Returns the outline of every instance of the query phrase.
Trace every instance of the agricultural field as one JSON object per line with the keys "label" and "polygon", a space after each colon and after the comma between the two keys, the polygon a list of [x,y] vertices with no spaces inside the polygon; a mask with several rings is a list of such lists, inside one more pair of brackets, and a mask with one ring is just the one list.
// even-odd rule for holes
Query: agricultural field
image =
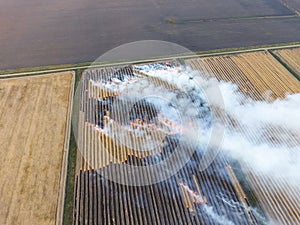
{"label": "agricultural field", "polygon": [[[63,2],[57,0],[38,4],[33,0],[24,1],[20,0],[13,0],[8,3],[2,0],[0,11],[0,39],[2,43],[0,47],[0,69],[5,69],[49,65],[57,65],[81,62],[91,62],[109,50],[123,44],[139,40],[165,40],[179,44],[193,51],[201,51],[228,48],[232,48],[292,42],[299,42],[300,17],[283,5],[280,1],[270,0],[227,0],[225,5],[223,0],[204,1],[185,0],[180,2],[175,0],[128,0],[116,3],[107,0],[101,2],[94,0],[81,1],[77,0],[67,0]],[[126,20],[126,24],[118,23]],[[15,54],[17,48],[19,53]]]}
{"label": "agricultural field", "polygon": [[73,72],[64,72],[62,73],[4,79],[0,79],[0,104],[1,108],[0,119],[0,160],[1,166],[0,171],[1,175],[0,180],[1,185],[0,194],[0,224],[61,224],[62,212],[64,201],[64,191],[69,140],[70,124],[70,113],[72,108],[72,104],[74,81],[74,76]]}
{"label": "agricultural field", "polygon": [[277,98],[284,98],[287,93],[296,93],[300,92],[300,85],[297,79],[291,75],[289,71],[267,52],[255,52],[253,53],[248,53],[233,55],[228,55],[215,57],[211,57],[187,60],[188,64],[194,69],[200,69],[208,76],[214,76],[221,80],[236,83],[241,91],[256,100],[266,100],[265,93],[269,91],[273,92],[268,95],[269,100],[273,100]]}
{"label": "agricultural field", "polygon": [[[78,169],[75,182],[74,211],[74,224],[127,224],[217,224],[211,211],[222,214],[235,224],[257,224],[254,215],[249,210],[240,185],[230,165],[231,162],[221,154],[205,171],[198,170],[195,164],[200,164],[201,153],[195,154],[189,160],[177,173],[165,180],[149,185],[127,185],[121,182],[114,182],[113,177],[118,177],[126,183],[142,184],[144,180],[158,179],[165,171],[166,167],[158,168],[158,172],[151,172],[150,166],[155,165],[177,149],[186,152],[191,151],[191,144],[179,139],[178,134],[179,125],[171,121],[172,117],[168,118],[171,108],[165,113],[143,101],[138,101],[131,105],[132,101],[123,97],[121,103],[119,97],[127,91],[120,91],[125,86],[135,88],[145,82],[154,89],[161,90],[162,87],[167,90],[169,94],[179,91],[177,87],[158,77],[149,76],[143,72],[143,66],[123,67],[109,67],[87,70],[83,73],[78,94],[79,98],[78,106],[79,112],[75,112],[78,116],[78,155],[83,157],[77,161]],[[113,170],[123,165],[131,165],[144,167],[137,176],[130,175],[123,167],[116,175]],[[225,202],[230,199],[240,205],[233,209]],[[167,62],[166,65],[170,65],[172,71],[176,71],[176,62]],[[148,66],[150,67],[165,68],[164,62]],[[144,149],[150,140],[159,145],[150,145],[154,148]],[[175,153],[173,157],[177,158],[173,165],[182,159]],[[197,118],[192,117],[188,120],[192,123],[197,123]],[[129,113],[131,122],[123,120]],[[111,130],[117,140],[105,131]],[[129,91],[131,97],[135,95],[134,90]],[[144,118],[139,112],[149,115]],[[138,87],[137,93],[141,94]],[[192,129],[193,125],[188,128]]]}
{"label": "agricultural field", "polygon": [[[267,101],[271,102],[278,98],[284,98],[287,93],[291,94],[300,92],[300,84],[296,78],[268,52],[254,52],[235,55],[227,55],[223,56],[202,58],[187,60],[187,63],[193,68],[201,71],[208,76],[215,76],[219,80],[236,83],[240,91],[253,99],[257,101]],[[241,161],[241,166],[257,200],[271,221],[277,221],[281,224],[299,224],[300,219],[299,202],[299,186],[290,185],[285,178],[285,171],[276,171],[276,175],[280,176],[280,180],[275,180],[273,176],[263,174],[260,170],[255,170],[248,164]],[[299,145],[300,141],[299,130],[290,130],[282,127],[268,126],[264,134],[264,138],[271,140],[270,145],[275,147],[277,142],[290,147],[285,150],[290,154],[296,154],[292,148]],[[262,141],[262,137],[255,133],[244,130],[245,135],[254,141]],[[290,64],[298,66],[293,57],[288,58],[283,58]],[[281,50],[277,52],[284,54],[292,52],[296,53],[292,50]],[[282,138],[283,133],[288,134],[286,139]],[[243,130],[245,128],[239,127]]]}
{"label": "agricultural field", "polygon": [[[74,198],[74,224],[92,224],[96,221],[99,224],[136,224],[219,224],[223,221],[229,224],[293,224],[299,224],[300,214],[298,205],[299,199],[299,187],[292,184],[285,175],[285,171],[276,169],[273,174],[266,173],[263,166],[255,167],[248,161],[233,159],[221,151],[206,170],[202,171],[195,166],[201,163],[201,152],[194,153],[188,162],[173,176],[159,183],[143,186],[128,186],[120,182],[112,182],[119,177],[124,181],[142,182],[143,178],[149,179],[158,175],[148,170],[141,172],[140,176],[130,176],[124,169],[115,175],[114,170],[122,165],[131,165],[138,166],[153,165],[179,146],[181,150],[189,151],[190,144],[177,142],[176,133],[170,132],[166,135],[162,132],[162,120],[170,127],[176,128],[178,124],[174,124],[166,118],[160,118],[159,113],[155,120],[142,119],[142,117],[130,119],[129,125],[124,127],[120,119],[130,112],[131,99],[121,103],[117,100],[125,85],[133,85],[140,80],[146,79],[156,87],[160,87],[176,93],[179,89],[165,80],[156,73],[170,70],[169,76],[178,72],[178,61],[128,66],[123,68],[115,67],[96,68],[83,72],[81,85],[78,118],[78,156]],[[219,80],[237,84],[240,95],[250,97],[243,100],[244,104],[258,102],[267,104],[279,99],[284,99],[286,95],[300,92],[300,85],[297,79],[267,51],[196,58],[185,60],[185,64],[209,77],[215,77]],[[264,125],[262,130],[254,132],[247,126],[241,125],[240,121],[220,112],[220,117],[229,128],[239,132],[254,143],[253,148],[261,142],[266,143],[275,149],[280,145],[286,146],[283,150],[288,154],[295,154],[300,142],[299,130],[268,124]],[[147,151],[137,151],[149,137],[162,141],[167,145]],[[143,104],[135,106],[148,115],[156,115],[152,107],[145,107]],[[131,132],[128,127],[132,129],[147,130],[147,138]],[[118,137],[125,136],[125,140],[120,139],[114,140],[114,134]],[[268,159],[262,158],[261,164],[267,163]],[[112,130],[113,136],[106,132]],[[192,120],[192,124],[198,123]]]}
{"label": "agricultural field", "polygon": [[[177,93],[180,101],[186,100],[180,88],[163,75],[180,74],[182,60],[172,60],[167,62],[160,62],[123,66],[116,66],[88,69],[83,72],[78,91],[79,101],[75,101],[78,127],[74,131],[76,137],[77,159],[68,159],[76,161],[76,174],[68,179],[74,181],[74,199],[67,203],[73,205],[73,213],[66,212],[74,224],[156,224],[221,224],[221,220],[227,223],[256,225],[261,224],[266,220],[273,224],[299,224],[300,219],[299,202],[299,186],[293,186],[285,176],[284,171],[277,171],[274,177],[254,167],[246,161],[238,161],[221,152],[206,170],[200,170],[196,165],[201,164],[202,151],[195,152],[181,169],[173,176],[159,183],[143,186],[130,186],[112,180],[118,178],[123,181],[141,183],[146,179],[156,179],[164,169],[154,174],[148,169],[169,156],[174,150],[179,149],[190,152],[192,145],[179,139],[180,132],[187,132],[185,126],[179,124],[158,108],[143,101],[135,101],[135,94],[139,98],[143,86],[138,86],[137,91],[129,91],[130,95],[124,95],[126,88],[133,88],[146,82],[146,86],[163,93]],[[2,164],[0,181],[2,185],[0,191],[0,224],[63,224],[63,220],[68,153],[70,138],[70,123],[73,100],[75,77],[73,71],[54,74],[0,79],[0,159]],[[300,92],[300,83],[280,61],[284,62],[290,69],[299,74],[299,48],[262,51],[185,59],[185,65],[207,77],[236,84],[240,93],[250,98],[243,100],[243,104],[259,102],[268,104],[292,94]],[[280,126],[265,125],[262,131],[254,132],[246,126],[241,125],[238,120],[225,114],[218,114],[228,128],[237,130],[255,143],[267,142],[273,148],[283,144],[287,153],[294,154],[300,143],[299,131]],[[146,166],[139,176],[130,176],[125,169],[118,174],[114,174],[115,169],[123,165]],[[191,130],[199,118],[192,116],[187,121]],[[210,124],[208,114],[202,114],[203,124]],[[145,150],[149,140],[160,144]],[[193,98],[199,98],[196,102],[204,100],[191,90]],[[207,113],[203,101],[199,106]]]}
{"label": "agricultural field", "polygon": [[275,55],[276,55],[286,64],[297,74],[300,76],[300,48],[294,48],[290,49],[285,49],[281,50],[273,51]]}

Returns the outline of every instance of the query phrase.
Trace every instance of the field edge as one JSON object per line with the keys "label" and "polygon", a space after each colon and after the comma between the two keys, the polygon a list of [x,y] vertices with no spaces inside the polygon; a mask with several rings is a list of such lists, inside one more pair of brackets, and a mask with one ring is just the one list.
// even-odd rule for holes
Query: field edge
{"label": "field edge", "polygon": [[65,195],[66,191],[66,187],[68,163],[69,147],[71,131],[71,123],[73,107],[74,88],[75,86],[75,72],[73,71],[69,71],[72,75],[70,87],[70,90],[68,98],[68,107],[66,116],[66,120],[65,133],[62,159],[60,176],[60,180],[58,192],[57,206],[56,211],[55,221],[55,225],[61,225],[63,221],[64,209]]}
{"label": "field edge", "polygon": [[[48,73],[53,72],[60,72],[73,70],[80,69],[85,69],[89,67],[94,62],[81,62],[83,63],[66,64],[56,65],[40,66],[36,67],[20,68],[0,70],[0,79],[12,77],[28,76],[33,75],[39,75]],[[249,46],[237,48],[227,48],[219,49],[204,51],[197,51],[192,54],[187,54],[186,56],[182,55],[174,55],[164,56],[167,58],[171,58],[178,57],[178,58],[185,57],[201,57],[222,55],[229,54],[236,54],[251,51],[268,50],[272,50],[279,49],[300,47],[300,41],[298,42],[292,42],[272,44],[267,45]],[[109,61],[96,65],[100,67],[118,64],[122,65],[130,63],[136,63],[135,61],[131,62],[125,61],[116,61],[112,62]],[[139,63],[144,62],[148,62],[160,60],[164,60],[166,58],[161,58],[140,59],[136,59]]]}

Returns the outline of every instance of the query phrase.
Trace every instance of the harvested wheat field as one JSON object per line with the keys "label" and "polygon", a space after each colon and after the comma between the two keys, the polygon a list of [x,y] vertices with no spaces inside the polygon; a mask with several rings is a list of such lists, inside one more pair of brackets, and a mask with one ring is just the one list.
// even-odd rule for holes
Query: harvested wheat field
{"label": "harvested wheat field", "polygon": [[[216,224],[220,224],[210,212],[212,210],[224,215],[235,224],[251,225],[257,224],[255,216],[248,209],[247,200],[242,193],[242,189],[238,183],[227,159],[221,153],[215,160],[204,172],[194,166],[200,163],[201,153],[193,155],[185,165],[172,176],[160,182],[156,182],[149,185],[131,185],[130,184],[141,184],[145,181],[156,180],[166,170],[165,166],[157,169],[157,173],[149,168],[161,161],[159,157],[168,157],[171,153],[178,159],[174,164],[183,159],[173,153],[178,149],[182,152],[190,151],[192,146],[178,138],[179,124],[169,119],[166,114],[149,102],[132,100],[121,91],[123,86],[128,85],[130,96],[134,96],[134,89],[138,90],[138,96],[143,96],[140,90],[149,85],[156,94],[162,88],[170,92],[183,94],[175,85],[164,80],[158,76],[151,76],[151,71],[170,71],[169,75],[178,70],[178,62],[173,61],[143,65],[137,65],[120,68],[116,67],[96,68],[84,71],[78,93],[79,98],[78,127],[78,155],[83,155],[82,159],[77,161],[79,170],[76,177],[75,183],[73,225],[86,224],[124,224],[128,225],[139,224],[151,224],[155,225],[168,224]],[[230,194],[230,198],[239,205],[235,211],[219,196],[221,192]],[[125,165],[139,166],[140,174],[134,175],[121,167]],[[189,129],[194,129],[192,124],[197,122],[196,118],[190,117]],[[144,148],[150,143],[163,143],[153,145],[149,148]],[[110,129],[118,139],[106,132]],[[120,182],[113,182],[116,177],[120,177]],[[118,96],[127,96],[118,102]],[[116,175],[112,171],[120,167]],[[122,181],[128,182],[129,185],[123,185]],[[172,112],[172,108],[168,108],[167,113]],[[141,84],[146,84],[142,88],[138,88]],[[122,120],[129,114],[129,119]],[[111,84],[116,81],[118,85]],[[208,115],[202,116],[207,119]],[[128,122],[129,126],[123,125]]]}
{"label": "harvested wheat field", "polygon": [[70,123],[70,115],[72,103],[74,79],[73,72],[66,72],[62,73],[52,74],[20,78],[0,79],[0,103],[1,107],[0,118],[0,181],[1,185],[0,194],[0,224],[50,224],[59,223],[62,215],[62,207],[64,196],[64,190],[66,171],[66,162],[68,150],[68,146]]}
{"label": "harvested wheat field", "polygon": [[235,55],[230,55],[193,59],[187,61],[192,68],[203,71],[208,76],[215,76],[220,80],[236,83],[242,92],[256,100],[271,100],[277,98],[283,98],[288,92],[289,94],[300,92],[300,85],[297,79],[291,75],[289,71],[275,59],[272,55],[267,52],[254,52],[252,53],[247,53]]}
{"label": "harvested wheat field", "polygon": [[293,49],[289,49],[277,50],[273,52],[286,64],[294,71],[300,76],[300,48],[291,48]]}
{"label": "harvested wheat field", "polygon": [[[235,55],[230,55],[202,58],[187,60],[187,62],[192,68],[203,71],[206,76],[216,76],[218,80],[222,80],[238,84],[239,90],[256,101],[272,101],[278,98],[284,98],[287,92],[291,94],[300,92],[300,84],[296,78],[268,52],[254,52]],[[253,170],[249,164],[240,163],[257,201],[266,214],[270,221],[278,221],[278,224],[299,224],[300,219],[299,200],[299,187],[291,186],[286,180],[284,171],[279,174],[280,180],[275,178],[261,173],[261,171]],[[300,145],[300,140],[299,131],[292,131],[282,127],[267,126],[265,134],[265,138],[271,140],[270,146],[276,146],[276,143],[284,144],[289,147],[286,151],[292,151],[292,148]],[[242,127],[240,127],[244,134],[248,136],[253,142],[260,140],[258,134],[254,133],[250,133]],[[299,61],[292,61],[292,57],[287,60],[300,68]],[[282,134],[286,134],[288,138],[278,140],[278,137],[283,137]],[[279,52],[286,55],[291,50],[284,50]]]}
{"label": "harvested wheat field", "polygon": [[[299,186],[290,181],[286,168],[276,164],[271,171],[265,171],[265,164],[275,159],[264,154],[269,149],[272,156],[280,154],[280,158],[277,162],[284,164],[283,155],[293,157],[300,146],[299,129],[280,124],[263,122],[254,129],[253,120],[248,124],[243,122],[235,115],[226,110],[218,111],[217,116],[229,131],[239,132],[238,138],[225,140],[223,149],[206,170],[201,170],[196,166],[206,161],[199,161],[202,156],[201,151],[196,151],[185,165],[173,176],[159,183],[132,186],[124,185],[123,180],[140,184],[146,179],[157,178],[166,168],[159,169],[159,174],[148,169],[179,149],[181,153],[189,151],[190,143],[180,141],[178,132],[181,125],[175,119],[174,113],[170,118],[161,110],[162,104],[157,106],[151,101],[139,101],[139,96],[145,96],[143,90],[149,95],[148,86],[158,96],[167,96],[166,91],[179,94],[179,98],[170,99],[171,104],[176,101],[188,102],[181,90],[169,76],[175,76],[174,80],[184,82],[180,77],[189,74],[191,68],[200,71],[199,76],[213,77],[237,85],[240,91],[234,91],[234,97],[242,99],[238,108],[256,104],[271,105],[275,100],[284,99],[286,95],[300,92],[300,85],[297,79],[267,51],[258,52],[189,59],[184,61],[188,66],[188,74],[178,61],[150,63],[143,65],[134,65],[122,67],[110,67],[89,69],[83,72],[79,90],[78,117],[78,154],[83,156],[77,163],[78,171],[75,181],[73,224],[207,224],[284,224],[299,224],[300,218],[299,201]],[[200,120],[203,125],[210,120],[204,104],[198,104],[197,108],[206,112],[199,117],[192,117],[185,108],[191,108],[192,104],[183,109],[188,118],[189,129]],[[123,165],[140,166],[147,169],[135,176],[124,169]],[[227,148],[234,148],[230,142],[241,143],[233,154],[226,154],[226,142],[231,144]],[[145,140],[154,140],[154,144],[162,141],[163,145],[155,145],[146,151],[142,148],[148,144]],[[186,90],[196,102],[203,102],[193,89]],[[261,159],[259,166],[249,159],[255,153],[255,160]],[[239,157],[242,152],[246,157]],[[241,142],[236,139],[248,140]],[[207,129],[208,125],[201,128]],[[171,108],[165,111],[171,112]],[[190,75],[187,80],[191,80]],[[211,214],[211,210],[216,214]]]}

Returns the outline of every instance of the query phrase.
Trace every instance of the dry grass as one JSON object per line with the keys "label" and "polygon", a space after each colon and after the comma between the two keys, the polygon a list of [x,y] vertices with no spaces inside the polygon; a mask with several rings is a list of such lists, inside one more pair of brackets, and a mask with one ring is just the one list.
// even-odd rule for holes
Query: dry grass
{"label": "dry grass", "polygon": [[234,55],[229,55],[188,60],[187,61],[192,68],[201,70],[208,76],[215,76],[220,80],[236,83],[242,92],[256,100],[266,100],[266,93],[270,91],[273,92],[267,97],[273,99],[280,98],[284,98],[287,93],[296,93],[300,92],[300,85],[297,79],[291,75],[289,71],[267,52],[254,52],[252,53],[246,53]]}
{"label": "dry grass", "polygon": [[295,72],[300,76],[300,48],[294,48],[290,49],[286,49],[274,51],[275,54],[286,64]]}
{"label": "dry grass", "polygon": [[59,193],[63,155],[65,152],[65,130],[68,123],[68,112],[70,93],[74,77],[70,71],[58,74],[52,74],[33,77],[4,79],[0,81],[0,104],[1,108],[0,115],[0,181],[1,185],[0,192],[0,224],[54,224],[58,205]]}

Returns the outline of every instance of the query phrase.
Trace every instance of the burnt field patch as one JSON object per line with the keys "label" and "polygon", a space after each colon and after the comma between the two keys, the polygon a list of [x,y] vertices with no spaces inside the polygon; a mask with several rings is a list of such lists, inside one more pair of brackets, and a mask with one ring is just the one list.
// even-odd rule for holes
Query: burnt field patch
{"label": "burnt field patch", "polygon": [[[238,116],[226,110],[219,114],[221,119],[231,131],[237,130],[240,134],[231,133],[223,138],[222,149],[211,164],[204,170],[199,166],[207,161],[202,158],[206,153],[201,144],[196,149],[184,166],[180,167],[180,162],[191,151],[194,135],[193,125],[200,121],[203,138],[207,134],[212,124],[209,115],[214,106],[205,107],[205,100],[195,86],[188,85],[196,76],[189,76],[185,83],[184,79],[179,80],[192,89],[184,89],[184,85],[175,86],[180,73],[192,74],[190,70],[180,66],[178,61],[126,66],[122,70],[118,67],[106,67],[89,69],[83,72],[81,87],[77,93],[79,97],[78,118],[78,146],[82,157],[77,161],[79,169],[76,176],[74,199],[74,224],[92,224],[96,221],[100,224],[193,224],[268,224],[275,221],[281,224],[296,224],[299,220],[299,211],[296,206],[298,186],[284,174],[295,165],[286,160],[282,160],[282,155],[277,155],[279,151],[292,156],[299,143],[299,137],[294,130],[293,126],[285,126],[263,121],[262,134],[253,128],[253,123],[242,123]],[[234,93],[243,99],[243,104],[251,104],[252,109],[257,104],[272,105],[271,101],[279,101],[287,93],[299,93],[298,81],[267,51],[197,58],[185,60],[185,65],[191,67],[194,71],[201,71],[198,76],[214,77],[222,82],[233,82],[237,85]],[[190,94],[201,113],[195,114],[186,109],[187,122],[189,129],[178,120],[175,113],[165,114],[164,105],[157,100],[160,92],[165,96],[177,96],[172,102],[189,102],[185,95],[176,95],[183,90]],[[173,167],[168,167],[166,162],[174,155],[176,160],[172,163],[178,170],[171,176],[161,181],[161,174],[172,171]],[[146,86],[155,91],[157,99],[149,98],[145,99],[145,93],[150,96]],[[272,150],[272,163],[268,164],[264,154]],[[234,102],[234,97],[225,92],[224,98]],[[263,163],[255,164],[258,158],[263,159]],[[135,101],[137,92],[142,101]],[[181,139],[185,134],[192,139]],[[147,148],[149,139],[154,144]],[[280,163],[273,163],[278,156]],[[147,85],[142,85],[144,80],[148,80]],[[135,167],[139,168],[140,173],[136,173]],[[159,173],[152,169],[155,165]],[[245,107],[239,104],[239,109]],[[159,164],[166,165],[160,168]]]}

